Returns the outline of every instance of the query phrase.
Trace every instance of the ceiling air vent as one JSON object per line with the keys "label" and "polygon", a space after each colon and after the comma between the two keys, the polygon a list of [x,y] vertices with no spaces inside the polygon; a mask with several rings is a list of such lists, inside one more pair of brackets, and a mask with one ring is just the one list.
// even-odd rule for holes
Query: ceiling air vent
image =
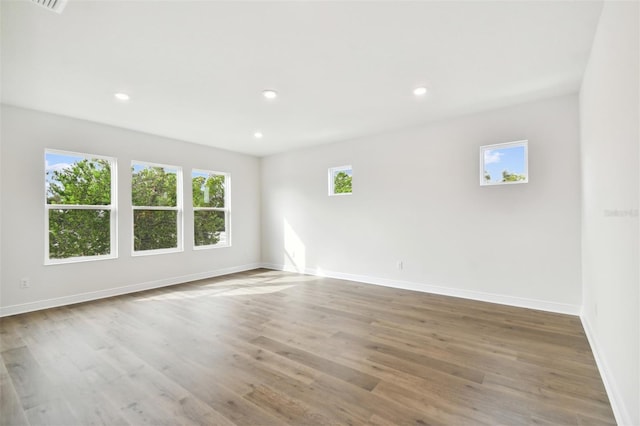
{"label": "ceiling air vent", "polygon": [[35,3],[59,14],[62,12],[67,2],[67,0],[31,0]]}

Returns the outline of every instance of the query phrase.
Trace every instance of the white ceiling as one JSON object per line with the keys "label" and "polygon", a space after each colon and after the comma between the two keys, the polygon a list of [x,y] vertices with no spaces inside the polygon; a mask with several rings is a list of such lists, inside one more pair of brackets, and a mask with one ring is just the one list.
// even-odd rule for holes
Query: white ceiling
{"label": "white ceiling", "polygon": [[[94,1],[70,0],[60,16],[26,0],[2,0],[2,102],[260,156],[421,124],[436,119],[578,91],[603,3],[586,1],[419,2],[307,1]],[[264,88],[276,88],[280,97],[269,102],[260,95]],[[418,100],[411,91],[422,84],[429,88],[429,95]],[[131,94],[131,101],[123,104],[112,97],[117,90]],[[265,136],[258,140],[252,136],[259,129]]]}

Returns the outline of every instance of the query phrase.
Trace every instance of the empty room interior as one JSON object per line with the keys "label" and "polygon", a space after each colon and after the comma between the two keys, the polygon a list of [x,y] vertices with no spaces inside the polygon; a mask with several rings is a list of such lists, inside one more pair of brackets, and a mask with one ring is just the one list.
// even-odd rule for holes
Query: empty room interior
{"label": "empty room interior", "polygon": [[619,425],[640,426],[640,255],[639,249],[640,149],[640,2],[634,1],[169,1],[1,0],[0,269],[0,425]]}

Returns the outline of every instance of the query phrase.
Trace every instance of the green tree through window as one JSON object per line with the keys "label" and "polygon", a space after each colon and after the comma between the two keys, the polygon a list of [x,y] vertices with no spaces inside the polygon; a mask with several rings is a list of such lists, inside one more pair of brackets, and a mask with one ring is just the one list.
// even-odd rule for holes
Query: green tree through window
{"label": "green tree through window", "polygon": [[528,183],[528,140],[519,141],[480,146],[480,186],[511,184]]}
{"label": "green tree through window", "polygon": [[352,194],[352,167],[349,165],[347,166],[334,167],[329,169],[329,195],[343,195]]}
{"label": "green tree through window", "polygon": [[344,194],[348,193],[352,193],[352,177],[345,172],[341,171],[336,174],[334,181],[334,193],[339,194],[343,193]]}
{"label": "green tree through window", "polygon": [[47,224],[47,257],[48,261],[97,256],[107,256],[113,253],[113,237],[115,220],[112,203],[112,161],[107,159],[93,158],[83,155],[48,150],[45,154],[45,169]]}
{"label": "green tree through window", "polygon": [[229,243],[228,226],[227,178],[226,174],[211,172],[194,170],[192,174],[192,187],[194,214],[194,246],[201,246],[225,245]]}
{"label": "green tree through window", "polygon": [[134,251],[140,251],[170,249],[179,247],[179,232],[180,204],[178,178],[179,169],[168,166],[148,165],[135,162],[132,167],[132,198],[134,230],[133,235]]}
{"label": "green tree through window", "polygon": [[525,176],[520,174],[514,173],[512,173],[506,170],[505,169],[502,173],[502,182],[512,182],[523,181],[527,178]]}

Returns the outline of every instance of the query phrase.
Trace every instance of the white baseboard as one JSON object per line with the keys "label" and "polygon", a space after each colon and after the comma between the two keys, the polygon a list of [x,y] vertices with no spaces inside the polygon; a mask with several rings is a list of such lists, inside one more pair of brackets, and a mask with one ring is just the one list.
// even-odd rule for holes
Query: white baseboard
{"label": "white baseboard", "polygon": [[286,271],[333,278],[403,289],[430,293],[520,307],[573,315],[579,315],[581,307],[574,305],[487,293],[435,285],[352,274],[308,268],[301,270],[283,265],[255,263],[200,273],[181,276],[91,292],[9,306],[0,307],[0,317],[12,315],[110,297],[167,286],[239,272],[247,271],[261,267],[274,270]]}
{"label": "white baseboard", "polygon": [[269,269],[301,273],[345,280],[437,294],[476,300],[513,306],[579,316],[596,361],[597,366],[611,404],[617,423],[622,426],[633,426],[632,417],[626,408],[615,383],[614,377],[606,362],[592,328],[587,318],[581,314],[580,306],[560,303],[486,293],[418,283],[336,272],[308,268],[302,270],[284,265],[268,264],[263,264],[262,267]]}
{"label": "white baseboard", "polygon": [[0,317],[30,312],[50,308],[63,306],[105,298],[142,291],[157,288],[179,284],[197,280],[211,278],[223,275],[251,270],[262,266],[257,263],[233,267],[169,278],[113,288],[50,299],[32,302],[23,304],[0,307]]}
{"label": "white baseboard", "polygon": [[601,346],[598,341],[591,325],[588,319],[585,315],[581,315],[580,318],[593,354],[607,393],[617,424],[621,426],[625,425],[629,426],[633,425],[631,415],[626,408],[617,386],[616,387],[615,379],[600,349]]}
{"label": "white baseboard", "polygon": [[[79,303],[173,285],[203,279],[252,270],[260,267],[275,270],[293,272],[403,289],[430,293],[526,308],[573,315],[580,314],[580,307],[575,305],[509,296],[406,281],[393,280],[389,279],[308,268],[302,270],[284,265],[270,264],[266,263],[260,264],[250,264],[136,284],[23,304],[0,307],[0,317],[12,315]],[[586,316],[580,315],[584,329],[593,353],[610,401],[618,425],[631,425],[631,417],[624,405],[615,385],[615,381],[599,348],[600,347]]]}
{"label": "white baseboard", "polygon": [[532,309],[578,316],[580,313],[580,306],[555,302],[524,298],[519,297],[495,294],[436,285],[389,279],[308,268],[302,270],[284,265],[279,265],[265,263],[261,266],[268,269],[302,273],[310,275],[320,276],[402,289],[417,291],[499,304]]}

